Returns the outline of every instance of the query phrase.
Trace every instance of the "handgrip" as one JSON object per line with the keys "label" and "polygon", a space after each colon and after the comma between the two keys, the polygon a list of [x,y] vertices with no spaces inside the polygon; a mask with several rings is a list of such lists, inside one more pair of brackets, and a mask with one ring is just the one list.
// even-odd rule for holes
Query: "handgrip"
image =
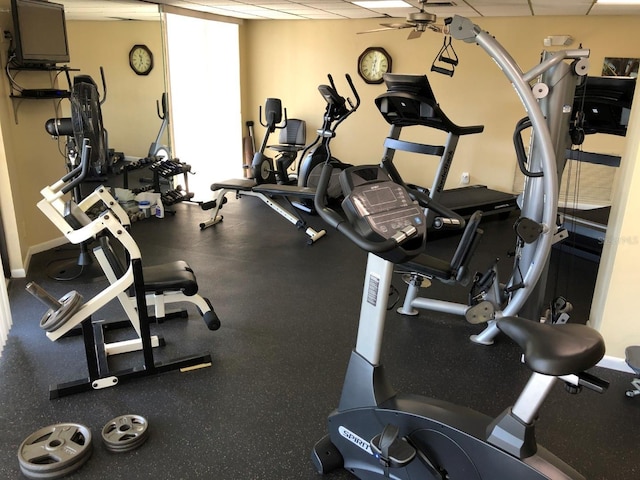
{"label": "handgrip", "polygon": [[431,67],[431,71],[442,74],[452,77],[455,71],[433,65]]}
{"label": "handgrip", "polygon": [[461,223],[458,219],[454,218],[440,217],[435,217],[433,221],[433,227],[437,230],[458,230],[464,226],[464,219]]}
{"label": "handgrip", "polygon": [[[466,224],[464,218],[452,210],[439,203],[420,190],[407,188],[411,197],[415,199],[424,208],[426,208],[434,212],[438,215],[434,221],[434,226],[436,229],[443,228],[455,229],[456,228],[464,228]],[[436,225],[436,221],[440,221],[440,225]]]}
{"label": "handgrip", "polygon": [[526,129],[531,127],[532,125],[529,117],[525,117],[517,122],[513,136],[513,141],[518,165],[521,172],[528,177],[542,177],[544,172],[532,172],[528,170],[526,165],[527,161],[527,157],[522,138],[521,132]]}

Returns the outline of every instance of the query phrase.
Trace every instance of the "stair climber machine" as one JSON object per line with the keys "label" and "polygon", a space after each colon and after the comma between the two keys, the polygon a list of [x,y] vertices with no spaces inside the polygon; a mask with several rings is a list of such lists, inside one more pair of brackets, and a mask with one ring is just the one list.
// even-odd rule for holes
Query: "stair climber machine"
{"label": "stair climber machine", "polygon": [[[346,169],[339,176],[344,195],[343,216],[327,206],[325,198],[333,168],[328,161],[323,168],[315,198],[315,206],[322,219],[368,253],[356,346],[351,354],[339,404],[328,418],[328,434],[315,444],[311,456],[317,472],[323,474],[342,467],[361,479],[390,478],[395,479],[479,480],[498,479],[536,480],[585,479],[581,474],[535,442],[535,420],[544,401],[558,379],[578,391],[581,385],[602,393],[608,386],[607,382],[583,372],[595,365],[604,356],[605,344],[599,333],[587,326],[578,324],[545,324],[513,316],[503,316],[495,326],[522,347],[524,362],[534,372],[514,405],[495,418],[443,401],[395,392],[386,377],[380,358],[389,291],[395,264],[408,261],[423,252],[426,233],[425,211],[402,185],[396,183],[378,166],[359,166]],[[556,186],[551,139],[544,117],[528,84],[513,60],[494,38],[464,18],[456,16],[449,21],[455,38],[477,43],[498,63],[518,92],[527,110],[543,153],[542,158],[545,167],[553,167],[545,182],[553,194]],[[555,218],[555,196],[544,206],[543,219],[553,225]],[[535,281],[541,270],[541,262],[530,269],[527,280]],[[553,229],[545,228],[539,237],[550,243]],[[535,258],[543,261],[545,253],[537,250]],[[431,207],[437,213],[439,207],[435,201]]]}
{"label": "stair climber machine", "polygon": [[[559,182],[566,160],[566,142],[572,117],[571,107],[577,83],[587,74],[589,51],[585,49],[567,50],[544,54],[542,62],[527,72],[522,72],[503,48],[486,39],[486,35],[475,27],[461,25],[455,34],[465,41],[479,43],[501,67],[518,92],[525,91],[532,104],[526,104],[527,116],[517,124],[514,142],[519,167],[525,176],[524,189],[518,199],[521,214],[513,227],[517,237],[512,272],[509,279],[500,281],[496,261],[485,272],[474,275],[467,304],[419,297],[422,281],[435,278],[441,281],[465,285],[470,277],[458,267],[465,266],[459,254],[469,255],[474,250],[468,245],[465,251],[457,252],[451,262],[434,267],[427,257],[421,255],[397,269],[408,273],[408,290],[399,313],[406,315],[418,315],[417,308],[463,316],[469,322],[475,324],[487,322],[487,326],[480,334],[470,337],[477,344],[490,345],[499,332],[496,321],[503,316],[523,315],[528,318],[541,319],[551,246],[567,237],[566,231],[559,226],[557,211]],[[534,130],[528,156],[522,143],[520,133],[524,126],[532,127],[534,123],[533,114],[541,112],[540,121],[545,123],[544,136]],[[393,149],[398,141],[392,134],[387,147],[387,154],[381,163],[395,181],[402,181],[392,163]],[[421,101],[419,112],[423,112],[422,116],[432,116],[433,105]],[[408,78],[396,78],[396,84],[413,84],[418,86],[419,80]],[[383,107],[390,104],[393,96],[387,95],[388,100],[379,104]],[[428,225],[438,218],[429,212]],[[424,149],[430,146],[418,145],[414,149]],[[424,98],[424,83],[419,88]],[[457,127],[461,129],[472,129],[475,127]]]}
{"label": "stair climber machine", "polygon": [[[336,134],[337,127],[353,113],[357,110],[360,104],[360,99],[354,88],[352,87],[356,103],[352,103],[350,99],[339,95],[332,77],[328,75],[329,85],[324,84],[317,87],[326,103],[322,126],[317,131],[317,138],[304,149],[302,153],[297,175],[299,187],[316,187],[324,164],[328,156],[327,144]],[[339,200],[342,196],[338,178],[339,171],[349,166],[335,157],[331,157],[331,161],[334,168],[334,176],[331,180],[327,194],[330,200]],[[294,202],[295,207],[310,213],[314,212],[313,199],[304,199],[299,202]]]}

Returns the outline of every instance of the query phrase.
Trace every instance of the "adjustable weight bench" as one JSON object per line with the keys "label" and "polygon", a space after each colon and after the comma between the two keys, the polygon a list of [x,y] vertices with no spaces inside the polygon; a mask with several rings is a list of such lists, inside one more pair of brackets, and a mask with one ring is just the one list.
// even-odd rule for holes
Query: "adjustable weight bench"
{"label": "adjustable weight bench", "polygon": [[[140,250],[128,230],[128,215],[104,187],[99,187],[78,204],[63,201],[62,196],[80,182],[86,169],[87,156],[83,149],[82,173],[76,168],[56,183],[41,190],[43,198],[38,204],[39,209],[49,218],[71,243],[77,244],[98,237],[108,237],[96,251],[96,256],[109,281],[109,285],[91,298],[83,302],[81,296],[75,295],[80,300],[72,304],[60,301],[58,310],[51,308],[40,323],[50,340],[56,341],[77,327],[81,327],[84,342],[88,376],[75,381],[54,385],[50,390],[50,399],[79,392],[112,387],[123,381],[175,370],[185,371],[211,365],[211,356],[207,354],[186,356],[177,359],[159,362],[154,361],[153,347],[160,345],[160,339],[151,336],[147,300],[151,297],[156,305],[156,316],[164,314],[164,304],[179,301],[192,302],[201,310],[210,329],[218,328],[219,322],[209,302],[196,294],[197,284],[193,275],[183,262],[179,262],[143,269]],[[137,338],[118,344],[106,344],[104,337],[104,331],[108,322],[92,320],[92,315],[114,299],[118,299],[137,334]],[[109,366],[108,355],[116,353],[131,352],[141,350],[143,360],[141,365],[123,370],[114,370]],[[123,247],[126,253],[126,269],[121,266],[120,276],[116,275],[115,263],[110,263],[108,259],[111,255],[109,239],[117,240]],[[92,220],[85,212],[99,202],[105,210]],[[150,283],[144,279],[145,271],[150,278]]]}
{"label": "adjustable weight bench", "polygon": [[[280,215],[299,229],[303,229],[308,238],[307,243],[311,245],[326,234],[325,230],[317,231],[311,227],[298,215],[293,213],[272,197],[282,197],[289,203],[288,197],[293,197],[313,200],[315,193],[315,189],[291,185],[269,184],[259,184],[253,179],[232,179],[212,184],[211,190],[218,193],[212,201],[202,205],[203,209],[213,209],[210,220],[200,223],[200,229],[203,230],[222,221],[224,217],[218,213],[227,200],[226,195],[234,192],[237,199],[246,196],[256,197],[261,200]],[[295,212],[294,208],[290,209]]]}
{"label": "adjustable weight bench", "polygon": [[[148,318],[161,323],[166,319],[178,316],[186,318],[189,314],[185,309],[177,312],[166,312],[166,305],[181,302],[186,302],[194,304],[209,330],[217,330],[220,326],[220,322],[209,299],[198,295],[198,286],[195,274],[189,265],[183,260],[151,266],[142,266],[146,304],[153,307],[153,315]],[[99,245],[93,251],[109,282],[113,283],[123,276],[126,271],[120,259],[112,247],[108,236],[101,236]],[[118,299],[135,329],[140,334],[136,310],[136,298],[134,294],[122,292],[118,295]],[[107,356],[141,349],[140,339],[115,343],[105,345],[105,352]],[[153,346],[159,346],[162,342],[156,337],[152,337]],[[118,326],[126,322],[114,322]]]}

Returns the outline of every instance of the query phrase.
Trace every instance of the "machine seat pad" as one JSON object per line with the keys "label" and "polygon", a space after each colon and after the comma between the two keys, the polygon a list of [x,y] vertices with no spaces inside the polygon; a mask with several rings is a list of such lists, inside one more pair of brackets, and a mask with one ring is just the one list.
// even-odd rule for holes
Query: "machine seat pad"
{"label": "machine seat pad", "polygon": [[309,199],[314,199],[316,190],[315,188],[307,187],[301,187],[294,185],[270,184],[261,184],[254,187],[253,191],[257,193],[262,193],[270,195],[302,198]]}
{"label": "machine seat pad", "polygon": [[580,373],[596,365],[605,354],[605,345],[602,336],[595,330],[585,325],[577,324],[545,324],[518,317],[503,317],[498,320],[497,325],[499,329],[517,343],[523,351],[525,362],[533,371],[547,375],[559,376]]}
{"label": "machine seat pad", "polygon": [[455,277],[455,273],[452,269],[450,263],[441,259],[425,254],[421,254],[410,261],[405,263],[399,264],[396,269],[418,273],[425,276],[442,280],[449,280]]}
{"label": "machine seat pad", "polygon": [[185,295],[190,296],[195,295],[198,291],[198,286],[194,272],[188,264],[184,261],[175,261],[168,263],[143,267],[143,275],[146,292],[155,292],[176,291],[181,290]]}
{"label": "machine seat pad", "polygon": [[284,145],[271,145],[267,147],[278,152],[291,153],[295,153],[303,149],[304,149],[305,145],[300,145],[292,144],[288,145],[282,144]]}
{"label": "machine seat pad", "polygon": [[251,191],[256,185],[256,181],[253,179],[230,179],[222,182],[215,183],[210,186],[212,191],[216,191],[222,189],[241,191]]}

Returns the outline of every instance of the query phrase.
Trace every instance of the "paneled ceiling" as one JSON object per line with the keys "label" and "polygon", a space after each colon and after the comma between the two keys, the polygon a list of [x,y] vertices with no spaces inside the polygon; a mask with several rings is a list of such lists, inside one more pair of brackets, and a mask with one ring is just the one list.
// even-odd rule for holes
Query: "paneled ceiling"
{"label": "paneled ceiling", "polygon": [[[346,0],[147,0],[53,0],[64,5],[68,19],[96,20],[115,19],[125,19],[138,20],[157,18],[158,4],[163,4],[203,12],[243,19],[354,19],[387,17],[394,18],[404,18],[410,13],[419,10],[420,0],[405,0],[412,8],[366,8],[360,7]],[[431,0],[426,3],[426,11],[444,17],[456,14],[469,17],[528,16],[561,15],[640,15],[640,6],[618,5],[600,5],[594,0],[459,0],[447,1]]]}

